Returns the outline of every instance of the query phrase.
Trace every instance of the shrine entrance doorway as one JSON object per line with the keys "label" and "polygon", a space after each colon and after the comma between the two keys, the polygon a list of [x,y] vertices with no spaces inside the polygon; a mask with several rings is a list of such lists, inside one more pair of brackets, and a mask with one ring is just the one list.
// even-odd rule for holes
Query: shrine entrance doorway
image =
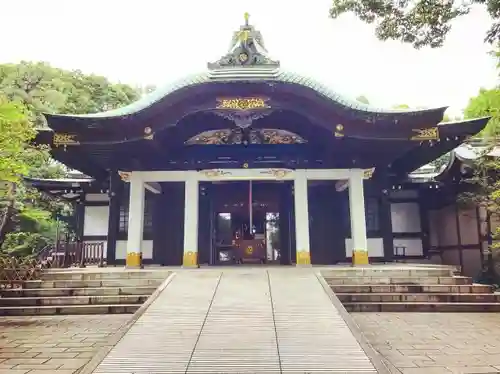
{"label": "shrine entrance doorway", "polygon": [[293,257],[295,245],[293,234],[295,232],[293,206],[292,183],[285,181],[232,181],[228,182],[210,182],[202,183],[200,187],[200,197],[199,252],[200,264],[219,265],[254,264],[290,264],[294,261]]}

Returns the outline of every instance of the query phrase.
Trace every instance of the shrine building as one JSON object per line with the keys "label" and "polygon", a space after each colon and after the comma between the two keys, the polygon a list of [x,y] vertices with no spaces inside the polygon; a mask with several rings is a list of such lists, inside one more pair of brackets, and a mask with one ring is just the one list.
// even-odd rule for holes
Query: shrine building
{"label": "shrine building", "polygon": [[[62,196],[75,202],[77,239],[86,242],[104,242],[106,264],[136,267],[147,264],[197,266],[253,262],[306,265],[351,262],[356,265],[371,262],[431,258],[440,226],[431,216],[447,204],[451,204],[459,164],[454,150],[485,127],[488,117],[442,124],[445,107],[426,109],[381,109],[345,98],[320,82],[282,69],[279,62],[269,55],[260,31],[246,22],[234,34],[229,51],[217,61],[208,64],[206,70],[154,91],[128,106],[100,113],[82,115],[46,114],[49,129],[39,131],[35,142],[50,145],[53,158],[83,175],[62,180],[27,180],[32,185],[51,194]],[[439,172],[427,173],[414,171],[448,153],[450,158]]]}

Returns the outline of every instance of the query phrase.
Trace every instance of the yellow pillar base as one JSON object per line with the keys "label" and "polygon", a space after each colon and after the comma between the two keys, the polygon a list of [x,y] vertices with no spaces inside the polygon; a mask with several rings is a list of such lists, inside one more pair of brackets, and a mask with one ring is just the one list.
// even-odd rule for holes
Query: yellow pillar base
{"label": "yellow pillar base", "polygon": [[353,250],[352,257],[352,264],[353,266],[360,265],[368,265],[369,263],[368,251],[366,250]]}
{"label": "yellow pillar base", "polygon": [[296,264],[299,265],[311,265],[310,252],[308,251],[298,251],[296,257]]}
{"label": "yellow pillar base", "polygon": [[197,257],[198,253],[196,252],[190,251],[186,251],[188,252],[184,252],[183,259],[183,266],[186,267],[198,267]]}
{"label": "yellow pillar base", "polygon": [[142,268],[142,253],[140,252],[130,252],[132,253],[127,253],[126,260],[126,267],[129,268]]}

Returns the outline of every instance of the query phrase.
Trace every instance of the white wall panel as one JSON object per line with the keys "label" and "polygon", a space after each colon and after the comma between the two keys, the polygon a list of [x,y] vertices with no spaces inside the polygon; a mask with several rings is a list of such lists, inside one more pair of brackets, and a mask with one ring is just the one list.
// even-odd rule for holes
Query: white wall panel
{"label": "white wall panel", "polygon": [[[383,238],[368,238],[367,241],[368,249],[368,253],[369,257],[384,257]],[[351,238],[345,238],[346,257],[352,257],[353,243]]]}
{"label": "white wall panel", "polygon": [[396,238],[393,240],[394,252],[395,254],[400,255],[411,256],[423,256],[423,244],[421,238]]}
{"label": "white wall panel", "polygon": [[420,210],[418,203],[414,202],[397,203],[392,202],[391,205],[391,210],[392,232],[395,233],[416,233],[421,232]]}
{"label": "white wall panel", "polygon": [[109,210],[109,206],[85,206],[85,210],[84,225],[83,235],[86,236],[107,235],[108,229]]}
{"label": "white wall panel", "polygon": [[[143,259],[152,259],[153,255],[153,241],[151,240],[143,240],[142,243],[142,247]],[[125,240],[117,240],[116,245],[116,259],[126,259],[126,253],[127,241]]]}

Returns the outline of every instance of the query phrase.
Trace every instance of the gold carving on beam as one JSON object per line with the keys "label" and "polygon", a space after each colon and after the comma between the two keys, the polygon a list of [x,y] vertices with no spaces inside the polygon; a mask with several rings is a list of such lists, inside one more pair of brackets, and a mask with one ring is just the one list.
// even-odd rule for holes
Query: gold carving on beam
{"label": "gold carving on beam", "polygon": [[55,147],[71,145],[78,145],[81,143],[75,139],[76,135],[61,133],[54,133],[53,138],[53,144]]}
{"label": "gold carving on beam", "polygon": [[438,127],[431,127],[433,128],[419,129],[413,129],[412,131],[416,132],[417,134],[411,137],[411,140],[419,141],[428,140],[439,140],[439,132]]}
{"label": "gold carving on beam", "polygon": [[285,177],[290,173],[291,173],[291,170],[285,169],[269,169],[271,170],[262,171],[261,174],[269,174],[273,175],[276,179],[281,179]]}
{"label": "gold carving on beam", "polygon": [[337,124],[335,128],[335,129],[334,133],[335,137],[340,138],[344,136],[343,132],[344,128],[345,127],[341,124]]}
{"label": "gold carving on beam", "polygon": [[218,103],[216,109],[232,110],[245,111],[257,109],[266,109],[271,107],[265,102],[269,99],[255,97],[250,97],[246,98],[218,98],[217,101]]}
{"label": "gold carving on beam", "polygon": [[369,169],[365,169],[363,172],[363,175],[364,179],[371,179],[375,171],[375,167]]}
{"label": "gold carving on beam", "polygon": [[215,169],[211,170],[206,170],[201,172],[208,178],[214,178],[221,177],[225,175],[229,175],[232,173],[230,172],[224,171],[222,170]]}
{"label": "gold carving on beam", "polygon": [[131,172],[118,171],[118,173],[122,181],[127,182],[129,182],[131,177]]}

